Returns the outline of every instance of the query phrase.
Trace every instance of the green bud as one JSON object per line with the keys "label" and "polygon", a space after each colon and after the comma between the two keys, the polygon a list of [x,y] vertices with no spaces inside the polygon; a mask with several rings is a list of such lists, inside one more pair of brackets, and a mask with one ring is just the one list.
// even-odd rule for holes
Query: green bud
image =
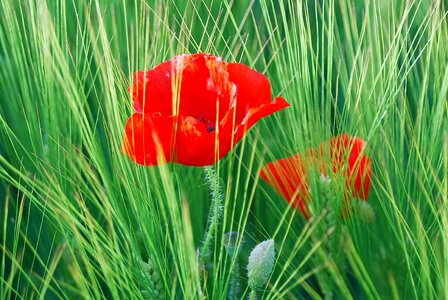
{"label": "green bud", "polygon": [[249,260],[247,268],[248,272],[248,284],[252,290],[257,290],[262,288],[266,283],[273,269],[275,261],[275,253],[274,240],[271,239],[263,242],[257,245],[252,251],[249,257]]}
{"label": "green bud", "polygon": [[163,285],[162,281],[160,281],[156,284],[155,289],[157,291],[161,291],[163,287]]}
{"label": "green bud", "polygon": [[152,276],[151,277],[152,281],[155,282],[159,282],[161,278],[160,279],[160,274],[157,272],[153,272]]}
{"label": "green bud", "polygon": [[142,290],[141,293],[143,299],[152,299],[153,297],[150,291],[148,290]]}

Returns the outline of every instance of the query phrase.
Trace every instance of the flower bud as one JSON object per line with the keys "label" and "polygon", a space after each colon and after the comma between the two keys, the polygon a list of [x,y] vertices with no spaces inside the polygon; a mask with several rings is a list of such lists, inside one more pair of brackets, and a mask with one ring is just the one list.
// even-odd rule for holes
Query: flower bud
{"label": "flower bud", "polygon": [[248,283],[250,287],[253,291],[260,289],[265,285],[273,269],[275,261],[275,255],[274,240],[271,239],[263,242],[257,245],[252,251],[249,257],[249,260],[247,268],[248,270]]}

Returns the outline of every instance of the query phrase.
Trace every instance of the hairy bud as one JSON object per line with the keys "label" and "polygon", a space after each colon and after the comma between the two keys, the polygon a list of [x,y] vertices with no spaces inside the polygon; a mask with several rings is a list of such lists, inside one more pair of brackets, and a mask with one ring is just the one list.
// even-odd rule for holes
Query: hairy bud
{"label": "hairy bud", "polygon": [[248,283],[250,287],[253,291],[260,289],[265,285],[273,269],[275,261],[275,253],[274,240],[271,239],[263,242],[257,245],[252,251],[249,257],[249,260],[247,268],[248,270]]}

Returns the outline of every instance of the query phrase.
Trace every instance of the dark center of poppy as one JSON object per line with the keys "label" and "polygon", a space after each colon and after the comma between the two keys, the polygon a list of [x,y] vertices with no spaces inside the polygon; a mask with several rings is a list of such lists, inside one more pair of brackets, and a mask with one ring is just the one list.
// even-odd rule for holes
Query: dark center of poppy
{"label": "dark center of poppy", "polygon": [[200,122],[204,124],[206,127],[208,133],[212,132],[216,130],[216,126],[210,120],[206,120],[205,118],[201,116],[202,117],[193,117],[195,118]]}

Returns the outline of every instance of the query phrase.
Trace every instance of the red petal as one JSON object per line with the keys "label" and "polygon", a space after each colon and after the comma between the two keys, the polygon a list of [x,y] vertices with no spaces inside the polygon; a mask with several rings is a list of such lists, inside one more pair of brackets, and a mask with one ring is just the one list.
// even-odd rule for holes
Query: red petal
{"label": "red petal", "polygon": [[[158,116],[147,116],[136,113],[127,121],[126,128],[126,135],[123,144],[123,149],[130,157],[135,162],[144,165],[158,165],[161,160],[170,161],[187,165],[197,166],[201,166],[213,164],[218,159],[215,155],[215,136],[214,132],[209,133],[203,123],[192,117],[179,117],[176,128],[174,126],[175,122],[174,117]],[[176,131],[175,139],[173,139],[173,132]]]}
{"label": "red petal", "polygon": [[218,124],[218,129],[215,131],[209,131],[206,126],[195,118],[189,117],[182,117],[182,121],[179,121],[178,130],[176,137],[175,155],[174,162],[192,166],[201,166],[210,165],[218,161],[228,153],[232,149],[235,144],[232,144],[233,133],[230,127],[226,125],[225,128]]}
{"label": "red petal", "polygon": [[352,138],[351,141],[352,147],[349,159],[348,161],[349,165],[349,184],[352,185],[353,183],[353,194],[364,200],[368,198],[370,188],[372,172],[372,168],[370,158],[364,154],[362,152],[365,146],[365,142],[359,138]]}
{"label": "red petal", "polygon": [[[364,154],[362,152],[365,146],[365,142],[361,139],[357,137],[351,137],[347,134],[343,134],[330,139],[330,147],[331,161],[333,172],[337,173],[341,171],[345,173],[340,175],[345,177],[347,188],[352,191],[353,196],[359,197],[364,200],[367,199],[370,187],[371,171],[372,173],[370,159]],[[348,162],[348,168],[346,166]]]}
{"label": "red petal", "polygon": [[150,115],[158,112],[163,115],[168,116],[172,114],[172,107],[171,78],[171,61],[167,61],[160,64],[153,69],[145,72],[140,71],[135,73],[134,77],[133,84],[129,89],[130,92],[134,101],[134,108],[138,113]]}
{"label": "red petal", "polygon": [[170,60],[163,62],[152,69],[144,72],[140,71],[135,73],[133,83],[129,90],[134,101],[134,107],[137,112],[144,114],[150,115],[154,113],[159,113],[166,116],[172,115],[173,107],[173,94],[172,90],[173,86],[176,86],[176,76],[179,76],[184,69],[197,60],[203,59],[206,54],[195,54],[193,55],[180,55],[175,57]]}
{"label": "red petal", "polygon": [[247,111],[245,116],[240,123],[236,123],[234,143],[236,144],[253,125],[261,119],[278,111],[290,106],[290,105],[285,99],[281,97],[276,97],[273,101],[266,104],[262,104],[261,106],[252,108]]}
{"label": "red petal", "polygon": [[123,145],[124,152],[129,155],[134,162],[144,165],[157,165],[160,159],[170,161],[171,151],[171,144],[173,128],[173,117],[157,116],[146,116],[136,113],[127,120],[126,129]]}
{"label": "red petal", "polygon": [[[329,145],[330,153],[330,158],[332,167],[335,174],[342,170],[347,161],[349,153],[351,146],[349,143],[350,138],[348,134],[343,134],[336,137],[330,138],[330,147]],[[320,147],[325,147],[324,145]],[[328,141],[326,144],[328,145]]]}
{"label": "red petal", "polygon": [[247,115],[250,109],[259,107],[265,104],[270,104],[272,97],[270,84],[266,76],[240,63],[229,63],[228,68],[229,78],[236,86],[236,93],[237,101],[236,105],[237,109],[236,114],[236,124],[240,123]]}
{"label": "red petal", "polygon": [[234,85],[229,80],[229,75],[227,71],[227,63],[223,62],[220,58],[209,54],[205,54],[186,65],[183,71],[181,80],[180,101],[179,115],[187,116],[191,116],[202,119],[206,122],[214,124],[223,117],[230,107],[235,91]]}
{"label": "red petal", "polygon": [[303,162],[303,158],[299,153],[297,155],[269,163],[261,170],[260,175],[262,179],[275,188],[277,192],[284,196],[287,201],[294,207],[299,209],[306,218],[308,218],[306,202],[309,196],[308,194],[308,190],[306,181],[307,179],[305,167]]}
{"label": "red petal", "polygon": [[192,117],[180,117],[177,128],[177,131],[175,143],[175,152],[173,161],[181,164],[193,166],[201,166],[210,165],[219,159],[215,154],[215,132],[208,132],[207,128],[203,123]]}

